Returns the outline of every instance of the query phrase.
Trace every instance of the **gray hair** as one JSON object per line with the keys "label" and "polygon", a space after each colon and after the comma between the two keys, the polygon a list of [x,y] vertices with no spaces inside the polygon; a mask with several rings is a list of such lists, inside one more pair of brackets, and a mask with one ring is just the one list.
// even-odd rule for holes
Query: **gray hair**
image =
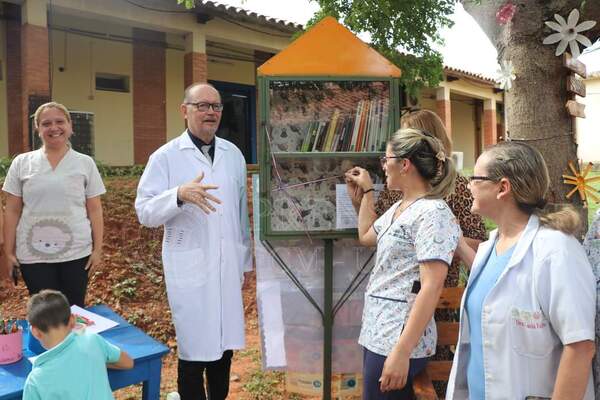
{"label": "gray hair", "polygon": [[432,135],[420,130],[412,128],[406,128],[398,131],[394,134],[388,143],[395,156],[403,158],[409,159],[423,179],[429,182],[431,189],[426,196],[426,198],[443,198],[449,195],[453,191],[457,173],[452,159],[447,156],[444,146],[437,138]]}

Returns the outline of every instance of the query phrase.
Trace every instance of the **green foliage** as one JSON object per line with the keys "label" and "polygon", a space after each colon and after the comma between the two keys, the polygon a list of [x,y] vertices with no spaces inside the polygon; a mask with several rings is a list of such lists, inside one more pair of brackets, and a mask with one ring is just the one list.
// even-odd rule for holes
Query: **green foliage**
{"label": "green foliage", "polygon": [[110,166],[96,160],[96,164],[101,176],[104,177],[137,177],[141,176],[144,170],[145,165],[120,166]]}
{"label": "green foliage", "polygon": [[194,8],[195,2],[195,0],[177,0],[177,4],[184,4],[186,8],[187,8],[189,9]]}
{"label": "green foliage", "polygon": [[[398,66],[403,72],[401,80],[410,96],[416,96],[421,88],[426,86],[435,87],[442,78],[443,62],[441,54],[432,48],[432,44],[442,44],[443,40],[439,33],[441,28],[450,27],[453,23],[449,17],[454,10],[455,0],[413,0],[409,1],[387,0],[316,0],[321,8],[306,25],[310,27],[326,16],[333,16],[355,33],[368,32],[371,36],[371,45]],[[401,54],[405,51],[411,55]]]}
{"label": "green foliage", "polygon": [[114,296],[119,299],[123,297],[131,298],[135,297],[137,288],[137,279],[133,278],[127,278],[120,282],[115,285],[112,290]]}
{"label": "green foliage", "polygon": [[12,161],[12,158],[5,157],[1,157],[0,160],[0,177],[5,177],[7,173],[9,168]]}
{"label": "green foliage", "polygon": [[279,384],[284,380],[284,373],[280,372],[265,372],[260,369],[252,373],[247,383],[245,383],[243,387],[245,391],[249,393],[251,399],[261,400],[280,399],[282,394],[278,388]]}

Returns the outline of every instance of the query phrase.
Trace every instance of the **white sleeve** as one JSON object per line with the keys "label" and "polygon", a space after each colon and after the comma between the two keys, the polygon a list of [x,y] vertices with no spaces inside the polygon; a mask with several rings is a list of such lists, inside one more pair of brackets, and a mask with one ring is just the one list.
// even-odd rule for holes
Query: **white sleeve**
{"label": "white sleeve", "polygon": [[163,153],[158,154],[154,153],[150,157],[139,183],[135,203],[135,207],[138,218],[141,224],[148,227],[158,227],[163,225],[182,211],[177,202],[177,193],[178,187],[169,188],[169,176],[168,165],[166,157]]}
{"label": "white sleeve", "polygon": [[[246,272],[252,271],[253,267],[250,227],[249,219],[247,186],[247,172],[245,160],[242,161],[242,173],[240,185],[240,203],[239,207],[240,213],[240,222],[242,241],[242,250],[243,254],[242,259],[243,271]],[[255,218],[259,218],[258,213],[255,213]]]}
{"label": "white sleeve", "polygon": [[555,249],[541,264],[535,274],[537,295],[543,311],[550,322],[553,329],[564,345],[587,340],[594,340],[595,336],[596,294],[596,281],[590,265],[582,247],[573,236],[564,235],[561,243],[555,243],[551,246]]}

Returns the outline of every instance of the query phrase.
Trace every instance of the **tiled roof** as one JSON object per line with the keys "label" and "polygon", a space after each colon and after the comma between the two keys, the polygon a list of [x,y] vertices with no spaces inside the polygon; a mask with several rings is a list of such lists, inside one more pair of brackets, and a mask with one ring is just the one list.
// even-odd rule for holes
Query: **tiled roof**
{"label": "tiled roof", "polygon": [[490,86],[494,86],[497,82],[493,79],[480,74],[475,73],[468,71],[448,66],[444,66],[444,72],[451,74],[458,75],[484,83],[490,84]]}
{"label": "tiled roof", "polygon": [[291,34],[303,29],[303,26],[286,20],[269,17],[249,10],[224,4],[214,1],[200,1],[196,6],[196,10],[221,13],[228,15],[238,21],[252,23],[282,30]]}

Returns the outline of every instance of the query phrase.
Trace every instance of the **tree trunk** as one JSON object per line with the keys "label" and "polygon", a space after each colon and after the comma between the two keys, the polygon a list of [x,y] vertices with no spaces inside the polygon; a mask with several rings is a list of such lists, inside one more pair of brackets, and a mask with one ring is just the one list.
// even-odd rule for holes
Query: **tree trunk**
{"label": "tree trunk", "polygon": [[[551,182],[548,201],[561,203],[568,201],[564,196],[573,188],[563,184],[561,175],[566,171],[569,160],[577,161],[577,146],[574,135],[575,123],[565,108],[566,101],[571,98],[566,89],[566,79],[569,72],[563,65],[563,57],[553,55],[558,44],[546,45],[542,43],[545,37],[554,32],[543,23],[554,19],[555,12],[566,19],[573,8],[578,8],[581,4],[581,0],[510,0],[518,7],[512,21],[504,25],[497,24],[495,15],[498,9],[508,1],[504,0],[481,0],[480,4],[463,0],[464,9],[472,15],[498,50],[498,61],[508,60],[512,62],[516,77],[511,90],[505,93],[505,103],[506,125],[509,137],[513,139],[526,139],[528,143],[539,150],[547,161]],[[600,7],[596,1],[588,1],[581,13],[579,21],[600,20]],[[582,210],[582,217],[587,217],[587,210],[583,210],[579,197],[576,193],[571,199],[573,204]],[[597,23],[593,31],[582,32],[592,41],[596,39],[600,28]]]}

